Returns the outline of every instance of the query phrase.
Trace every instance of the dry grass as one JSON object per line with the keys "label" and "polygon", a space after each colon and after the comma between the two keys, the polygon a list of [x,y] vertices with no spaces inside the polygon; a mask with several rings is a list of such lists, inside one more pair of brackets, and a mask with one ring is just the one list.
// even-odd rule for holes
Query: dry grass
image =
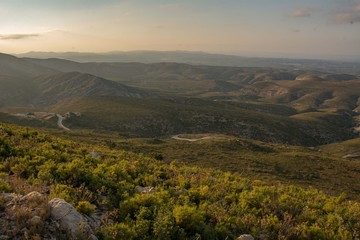
{"label": "dry grass", "polygon": [[49,218],[50,214],[50,208],[49,208],[47,196],[34,192],[30,194],[23,197],[19,195],[15,196],[7,206],[5,210],[8,220],[4,221],[1,231],[5,234],[13,238],[21,236],[25,239],[39,239],[40,235],[44,230],[46,220]]}

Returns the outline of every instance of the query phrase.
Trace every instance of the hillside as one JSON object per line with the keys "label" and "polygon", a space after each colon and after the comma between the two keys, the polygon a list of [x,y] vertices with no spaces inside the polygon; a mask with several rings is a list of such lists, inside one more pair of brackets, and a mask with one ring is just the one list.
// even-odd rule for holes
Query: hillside
{"label": "hillside", "polygon": [[31,78],[43,74],[48,74],[55,71],[24,60],[15,57],[11,55],[5,54],[0,53],[0,108],[8,106],[22,106],[31,107],[31,100],[36,94],[35,89],[31,81]]}
{"label": "hillside", "polygon": [[299,145],[311,146],[328,143],[334,141],[339,141],[352,137],[352,132],[345,126],[340,126],[317,119],[302,119],[290,118],[281,114],[257,111],[232,104],[196,99],[185,99],[181,98],[167,99],[143,99],[114,97],[88,97],[62,102],[54,106],[50,111],[63,113],[70,112],[82,112],[82,117],[72,118],[66,121],[69,127],[75,129],[92,129],[114,131],[121,135],[133,137],[139,136],[144,137],[150,137],[188,133],[208,133],[206,132],[229,134],[246,138],[257,139],[270,142],[278,142]]}
{"label": "hillside", "polygon": [[335,144],[320,146],[316,148],[276,144],[240,138],[228,135],[207,133],[199,134],[180,134],[169,137],[149,138],[131,138],[120,136],[113,132],[98,132],[86,130],[78,130],[65,133],[59,130],[51,130],[52,134],[78,142],[85,142],[100,145],[106,145],[111,141],[114,149],[130,151],[156,157],[168,163],[175,159],[190,166],[215,169],[237,173],[244,177],[254,180],[260,180],[274,182],[280,182],[305,187],[311,186],[332,195],[337,195],[343,193],[354,199],[359,199],[359,191],[360,183],[353,180],[360,177],[360,162],[356,161],[359,157],[360,139],[355,139]]}
{"label": "hillside", "polygon": [[337,80],[325,80],[319,81],[315,79],[288,81],[273,81],[259,82],[245,87],[240,91],[244,94],[254,95],[271,102],[284,103],[291,105],[299,111],[305,112],[310,111],[339,110],[346,110],[350,111],[354,110],[357,106],[360,95],[360,79],[356,79],[354,75],[350,80],[343,81]]}
{"label": "hillside", "polygon": [[38,106],[50,106],[68,98],[76,97],[97,96],[116,96],[127,97],[142,98],[150,95],[149,93],[115,82],[91,75],[78,72],[70,72],[66,73],[60,73],[48,75],[43,75],[33,79],[34,85],[37,85],[38,95],[34,101]]}
{"label": "hillside", "polygon": [[8,76],[25,77],[27,78],[35,76],[46,73],[54,72],[54,70],[49,69],[45,67],[37,65],[37,64],[29,62],[11,55],[0,53],[0,76]]}
{"label": "hillside", "polygon": [[225,84],[230,85],[232,81],[236,81],[229,90],[237,90],[244,84],[266,80],[292,80],[304,71],[295,71],[284,69],[255,68],[210,66],[201,65],[201,66],[177,63],[153,63],[149,64],[137,63],[109,63],[99,62],[81,63],[59,59],[36,59],[24,58],[24,60],[52,69],[64,72],[75,71],[92,74],[98,76],[115,81],[122,82],[134,86],[153,89],[173,93],[180,93],[208,91],[212,91]]}
{"label": "hillside", "polygon": [[[62,198],[76,207],[87,223],[98,223],[93,229],[99,239],[233,239],[243,234],[252,234],[255,238],[268,239],[355,239],[360,230],[359,221],[360,203],[348,200],[342,195],[338,197],[331,197],[315,189],[307,189],[271,182],[252,181],[231,173],[185,166],[175,161],[169,164],[141,155],[121,150],[115,150],[107,147],[73,142],[51,136],[36,130],[1,124],[0,131],[0,168],[1,174],[0,191],[24,194],[34,190],[41,192],[50,198]],[[26,236],[40,238],[48,236],[46,210],[36,218],[41,221],[33,222],[19,221],[18,228],[5,228],[1,223],[2,233],[9,238]],[[27,210],[18,205],[14,205],[13,212],[8,212],[6,194],[0,194],[0,208],[7,210],[2,214],[9,214],[17,219],[29,219],[28,212],[41,211],[42,202],[38,201],[36,208],[29,200]],[[102,221],[98,221],[96,216],[101,216]],[[0,221],[4,220],[1,214]]]}
{"label": "hillside", "polygon": [[42,108],[50,106],[60,101],[70,97],[95,96],[111,96],[144,97],[153,95],[142,90],[126,86],[122,84],[118,83],[88,74],[77,72],[63,72],[46,67],[5,54],[0,54],[0,108],[5,109],[11,107],[15,107],[28,108],[29,110]]}
{"label": "hillside", "polygon": [[6,76],[0,74],[0,86],[1,84],[0,93],[0,107],[11,106],[18,106],[31,107],[31,103],[32,99],[36,94],[36,90],[34,86],[30,80],[24,77]]}

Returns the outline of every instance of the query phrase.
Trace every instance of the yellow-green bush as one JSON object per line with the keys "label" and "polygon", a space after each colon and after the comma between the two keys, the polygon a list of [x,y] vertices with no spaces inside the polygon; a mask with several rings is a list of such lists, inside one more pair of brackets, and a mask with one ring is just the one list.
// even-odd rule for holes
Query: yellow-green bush
{"label": "yellow-green bush", "polygon": [[11,192],[11,186],[7,183],[1,179],[0,180],[0,193],[7,193]]}
{"label": "yellow-green bush", "polygon": [[[22,134],[25,130],[14,126],[4,125],[0,128],[1,150],[0,162],[5,166],[0,168],[3,175],[14,174],[30,184],[37,179],[50,186],[50,198],[59,197],[73,204],[81,213],[90,214],[94,210],[89,203],[94,202],[100,209],[108,209],[108,218],[98,230],[99,238],[107,239],[233,239],[244,233],[251,233],[255,238],[266,237],[270,239],[357,239],[360,235],[360,202],[346,200],[344,196],[332,197],[317,190],[279,184],[273,185],[259,181],[251,181],[234,174],[218,171],[185,166],[178,162],[167,164],[161,161],[141,155],[100,146],[87,146],[40,133],[24,138]],[[102,152],[102,158],[92,158],[83,151],[90,148]],[[135,186],[152,187],[152,191],[148,193],[141,193],[135,190]],[[0,191],[10,191],[9,185],[0,179]]]}
{"label": "yellow-green bush", "polygon": [[88,201],[79,201],[76,208],[78,212],[79,212],[83,214],[90,215],[94,212],[96,207],[91,205]]}

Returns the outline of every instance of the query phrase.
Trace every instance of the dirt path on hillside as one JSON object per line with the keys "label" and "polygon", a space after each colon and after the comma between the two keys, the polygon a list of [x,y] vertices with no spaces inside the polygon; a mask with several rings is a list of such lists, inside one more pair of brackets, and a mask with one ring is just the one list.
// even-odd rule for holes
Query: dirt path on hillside
{"label": "dirt path on hillside", "polygon": [[212,139],[214,137],[210,136],[206,136],[201,138],[188,138],[180,137],[180,135],[179,135],[172,136],[173,139],[185,141],[194,142],[202,140]]}
{"label": "dirt path on hillside", "polygon": [[71,130],[63,125],[63,120],[66,118],[60,115],[61,114],[56,114],[56,115],[58,118],[57,125],[61,128],[67,131],[69,131]]}

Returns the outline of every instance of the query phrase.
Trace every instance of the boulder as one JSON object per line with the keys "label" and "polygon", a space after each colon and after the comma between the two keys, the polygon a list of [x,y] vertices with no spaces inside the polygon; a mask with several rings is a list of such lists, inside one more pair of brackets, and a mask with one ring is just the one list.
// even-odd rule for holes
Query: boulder
{"label": "boulder", "polygon": [[240,235],[237,239],[238,240],[254,240],[254,237],[252,235],[248,234],[244,234]]}
{"label": "boulder", "polygon": [[64,231],[68,239],[93,239],[93,240],[97,239],[93,234],[92,230],[88,224],[86,220],[72,205],[68,203],[62,199],[56,198],[49,201],[51,218],[54,220],[59,222],[61,231]]}
{"label": "boulder", "polygon": [[90,152],[91,157],[96,158],[103,156],[102,155],[102,153],[100,152]]}
{"label": "boulder", "polygon": [[153,192],[154,188],[155,187],[146,186],[148,187],[136,186],[135,189],[137,192],[142,193],[148,194],[149,193]]}

